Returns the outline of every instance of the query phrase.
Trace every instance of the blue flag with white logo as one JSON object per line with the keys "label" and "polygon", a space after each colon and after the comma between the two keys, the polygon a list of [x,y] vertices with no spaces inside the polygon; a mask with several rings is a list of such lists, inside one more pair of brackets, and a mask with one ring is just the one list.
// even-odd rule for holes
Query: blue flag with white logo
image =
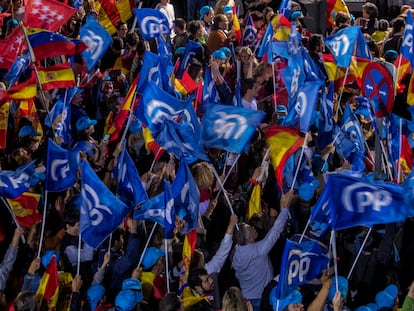
{"label": "blue flag with white logo", "polygon": [[411,214],[413,214],[414,209],[412,205],[407,205],[405,199],[405,195],[403,186],[379,181],[370,182],[365,179],[339,174],[329,174],[327,177],[326,187],[325,191],[329,192],[329,205],[332,222],[332,228],[336,230],[344,229],[357,226],[366,226],[396,222],[402,222]]}
{"label": "blue flag with white logo", "polygon": [[64,149],[57,145],[49,138],[48,143],[47,159],[46,168],[46,190],[53,192],[58,192],[63,191],[69,188],[75,184],[77,179],[78,164],[76,158],[77,156],[75,152]]}
{"label": "blue flag with white logo", "polygon": [[165,207],[165,217],[164,221],[165,235],[165,239],[169,239],[171,236],[173,232],[175,225],[175,213],[174,196],[171,184],[164,180],[164,194],[165,198],[164,198],[166,206]]}
{"label": "blue flag with white logo", "polygon": [[245,148],[259,124],[261,123],[265,116],[264,112],[254,110],[231,106],[215,104],[209,106],[205,115],[204,115],[202,127],[202,144],[208,147],[224,149],[230,152],[241,153]]}
{"label": "blue flag with white logo", "polygon": [[4,77],[4,80],[9,82],[9,88],[10,88],[19,80],[23,73],[25,73],[28,68],[29,68],[30,60],[30,55],[27,51],[21,55],[17,56],[12,65],[10,69]]}
{"label": "blue flag with white logo", "polygon": [[188,97],[186,100],[182,101],[164,91],[153,84],[148,84],[142,94],[141,101],[137,108],[135,113],[139,120],[143,122],[152,132],[155,138],[164,127],[165,120],[171,120],[184,123],[188,123],[192,129],[192,132],[199,138],[200,128],[196,114],[192,105],[192,98]]}
{"label": "blue flag with white logo", "polygon": [[318,237],[322,236],[328,230],[332,228],[331,225],[332,221],[331,220],[329,204],[329,194],[327,190],[324,190],[328,187],[326,185],[323,192],[322,192],[314,206],[311,209],[310,224],[309,224],[312,234]]}
{"label": "blue flag with white logo", "polygon": [[400,50],[401,54],[408,60],[410,61],[412,69],[413,67],[414,69],[414,50],[413,46],[414,34],[414,24],[412,15],[411,11],[408,11],[406,19],[405,31],[404,34],[403,39]]}
{"label": "blue flag with white logo", "polygon": [[117,188],[117,194],[120,199],[132,209],[149,198],[141,182],[141,180],[136,167],[127,150],[124,143],[124,147],[120,154],[118,158],[117,165],[116,169],[113,171],[118,183]]}
{"label": "blue flag with white logo", "polygon": [[319,124],[317,143],[320,150],[323,150],[327,145],[333,141],[333,112],[334,84],[335,83],[331,82],[328,91],[328,95],[324,90],[322,93],[322,98],[320,102]]}
{"label": "blue flag with white logo", "polygon": [[404,186],[405,200],[407,207],[408,205],[407,217],[414,217],[414,207],[413,209],[414,203],[414,171],[412,171],[406,178],[404,181],[403,188]]}
{"label": "blue flag with white logo", "polygon": [[317,241],[305,238],[301,243],[287,239],[282,257],[281,268],[278,286],[278,298],[283,298],[285,297],[299,286],[305,284],[314,279],[324,270],[327,269],[329,263],[328,248],[321,243]]}
{"label": "blue flag with white logo", "polygon": [[325,43],[331,52],[336,62],[337,66],[342,67],[349,67],[351,62],[352,57],[354,54],[354,48],[355,50],[355,56],[367,59],[371,58],[369,49],[367,44],[362,34],[360,27],[356,26],[350,26],[342,29],[333,35],[325,39]]}
{"label": "blue flag with white logo", "polygon": [[258,53],[257,52],[257,57],[260,58],[264,56],[264,55],[268,53],[271,54],[273,37],[274,33],[273,27],[272,23],[268,23],[265,34],[264,35],[262,39]]}
{"label": "blue flag with white logo", "polygon": [[182,233],[185,234],[188,232],[197,228],[199,212],[200,193],[186,161],[181,161],[180,166],[176,174],[172,187],[174,198],[174,204],[175,212],[177,216],[185,221],[184,229],[183,229]]}
{"label": "blue flag with white logo", "polygon": [[145,8],[135,9],[134,12],[137,19],[137,24],[144,39],[144,40],[148,40],[153,39],[159,37],[163,35],[169,35],[171,31],[169,23],[167,18],[161,11],[153,9]]}
{"label": "blue flag with white logo", "polygon": [[285,16],[286,18],[290,18],[291,12],[291,0],[282,0],[279,7],[279,12]]}
{"label": "blue flag with white logo", "polygon": [[188,67],[191,63],[193,58],[199,53],[202,51],[202,45],[199,43],[192,40],[188,40],[182,57],[181,56],[180,65],[176,74],[176,78],[181,79],[184,72]]}
{"label": "blue flag with white logo", "polygon": [[20,167],[15,171],[5,171],[7,170],[0,171],[0,197],[8,198],[12,199],[18,197],[24,192],[28,191],[30,186],[30,180],[34,172],[34,161],[31,162]]}
{"label": "blue flag with white logo", "polygon": [[245,27],[242,38],[242,46],[254,46],[256,45],[257,37],[257,31],[255,27],[254,26],[253,20],[250,14],[249,14],[246,22]]}
{"label": "blue flag with white logo", "polygon": [[346,160],[351,164],[353,171],[361,171],[365,169],[365,165],[363,161],[364,155],[364,151],[359,149],[357,145],[347,134],[342,127],[335,126],[335,132],[334,145],[339,153],[343,155]]}
{"label": "blue flag with white logo", "polygon": [[162,193],[145,201],[139,209],[135,210],[133,218],[136,220],[149,220],[157,223],[164,227],[165,217],[165,195],[163,191]]}
{"label": "blue flag with white logo", "polygon": [[165,120],[162,130],[154,137],[158,144],[169,152],[174,154],[177,158],[181,159],[185,158],[192,162],[198,159],[205,161],[210,161],[207,155],[202,147],[199,142],[199,140],[195,134],[194,136],[194,128],[189,124],[185,122],[183,123],[178,123],[171,120]]}
{"label": "blue flag with white logo", "polygon": [[167,90],[169,85],[169,75],[167,71],[167,68],[171,58],[164,56],[160,56],[145,50],[143,62],[140,73],[140,78],[138,82],[137,89],[137,93],[142,93],[145,89],[148,84],[154,84],[161,89]]}
{"label": "blue flag with white logo", "polygon": [[364,151],[365,149],[364,144],[365,140],[361,126],[360,122],[351,108],[349,104],[347,104],[344,110],[344,113],[342,119],[342,128],[346,134],[349,139],[355,144],[357,150]]}
{"label": "blue flag with white logo", "polygon": [[87,161],[82,161],[80,165],[81,169],[81,183],[80,224],[80,229],[82,240],[93,248],[97,248],[123,221],[129,211],[128,207],[115,196],[98,177],[90,166]]}
{"label": "blue flag with white logo", "polygon": [[298,92],[296,102],[293,107],[289,107],[288,115],[287,116],[283,123],[283,126],[294,126],[299,127],[301,131],[305,133],[309,131],[312,124],[314,114],[316,110],[316,103],[317,105],[319,91],[322,85],[320,81],[309,81],[301,85]]}
{"label": "blue flag with white logo", "polygon": [[104,27],[95,19],[91,17],[87,17],[86,23],[80,28],[80,39],[87,47],[86,51],[81,52],[82,57],[86,64],[88,71],[92,70],[103,56],[112,43],[112,37]]}

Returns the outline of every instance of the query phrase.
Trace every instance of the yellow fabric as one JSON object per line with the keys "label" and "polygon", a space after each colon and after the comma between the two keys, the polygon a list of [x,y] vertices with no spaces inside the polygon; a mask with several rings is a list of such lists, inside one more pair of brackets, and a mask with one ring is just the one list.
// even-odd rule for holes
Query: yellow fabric
{"label": "yellow fabric", "polygon": [[[348,14],[349,14],[349,10],[344,0],[334,0],[335,2],[333,8],[328,17],[328,22],[332,25],[336,24],[335,23],[335,17],[338,12],[344,12]],[[329,15],[329,12],[328,13]]]}
{"label": "yellow fabric", "polygon": [[63,69],[53,70],[49,70],[45,71],[41,70],[38,71],[40,83],[43,85],[45,84],[52,83],[71,81],[74,83],[75,79],[74,73],[72,69],[73,68],[67,68]]}
{"label": "yellow fabric", "polygon": [[254,187],[252,191],[248,206],[247,217],[248,221],[254,214],[259,214],[262,212],[261,203],[261,187],[259,183],[254,186]]}
{"label": "yellow fabric", "polygon": [[141,285],[142,283],[142,289],[144,300],[148,301],[150,297],[152,291],[153,283],[154,280],[156,275],[154,273],[150,272],[142,272]]}
{"label": "yellow fabric", "polygon": [[197,293],[189,287],[187,286],[183,291],[181,297],[183,304],[184,308],[186,311],[190,309],[193,305],[203,300],[209,301],[206,298]]}

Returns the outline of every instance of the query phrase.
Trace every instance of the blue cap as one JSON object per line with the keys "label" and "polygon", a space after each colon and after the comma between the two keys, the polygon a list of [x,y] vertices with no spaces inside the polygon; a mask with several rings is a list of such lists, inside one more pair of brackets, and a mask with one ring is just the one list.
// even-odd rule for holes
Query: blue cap
{"label": "blue cap", "polygon": [[[339,276],[337,277],[338,281],[338,289],[341,294],[342,298],[345,299],[347,295],[348,291],[348,281],[345,277]],[[332,279],[332,283],[328,296],[329,300],[332,302],[336,292],[336,278],[334,278]]]}
{"label": "blue cap", "polygon": [[6,28],[10,28],[13,27],[18,26],[19,22],[15,19],[11,19],[9,20],[8,20],[6,24]]}
{"label": "blue cap", "polygon": [[221,47],[219,50],[223,51],[226,56],[227,57],[231,56],[231,50],[227,47]]}
{"label": "blue cap", "polygon": [[394,284],[390,284],[385,289],[377,294],[375,298],[376,303],[378,307],[378,309],[385,308],[392,308],[393,306],[398,293],[398,289]]}
{"label": "blue cap", "polygon": [[223,12],[225,14],[232,14],[233,12],[233,7],[230,5],[226,5],[225,7],[224,5]]}
{"label": "blue cap", "polygon": [[384,59],[395,60],[398,56],[398,52],[394,50],[387,50],[384,54]]}
{"label": "blue cap", "polygon": [[289,304],[294,304],[303,302],[302,301],[302,294],[297,290],[292,291],[289,295],[282,299],[278,301],[275,294],[276,286],[272,291],[270,297],[272,297],[271,300],[272,305],[274,310],[283,310],[289,306]]}
{"label": "blue cap", "polygon": [[20,129],[19,133],[19,137],[21,138],[29,136],[41,136],[41,133],[37,132],[32,126],[24,126]]}
{"label": "blue cap", "polygon": [[95,310],[96,307],[101,299],[104,297],[105,293],[105,288],[100,284],[93,284],[87,291],[87,297],[90,304],[91,308],[92,311]]}
{"label": "blue cap", "polygon": [[202,20],[204,16],[205,15],[207,14],[212,10],[214,9],[210,6],[206,6],[208,5],[204,6],[200,9],[199,14],[200,12],[200,20]]}
{"label": "blue cap", "polygon": [[295,20],[294,19],[303,17],[303,15],[301,11],[295,11],[291,13],[291,20]]}
{"label": "blue cap", "polygon": [[115,299],[115,304],[116,310],[123,311],[130,311],[134,309],[139,302],[143,300],[143,296],[141,292],[142,291],[130,290],[121,290],[118,294]]}
{"label": "blue cap", "polygon": [[319,181],[315,179],[311,183],[307,182],[306,182],[300,185],[298,193],[300,198],[305,201],[307,202],[310,201],[313,197],[315,193],[316,188],[319,187]]}
{"label": "blue cap", "polygon": [[144,255],[142,262],[143,267],[146,269],[152,268],[160,257],[165,256],[165,251],[162,249],[160,249],[155,247],[151,247],[147,249]]}
{"label": "blue cap", "polygon": [[142,285],[140,281],[138,279],[134,278],[124,279],[122,286],[122,290],[134,290],[141,291],[142,289]]}
{"label": "blue cap", "polygon": [[286,106],[282,105],[277,105],[277,113],[287,113],[287,110]]}
{"label": "blue cap", "polygon": [[41,260],[43,267],[47,268],[53,256],[57,257],[56,258],[56,262],[59,262],[59,255],[60,255],[59,251],[47,250],[41,258]]}
{"label": "blue cap", "polygon": [[378,309],[377,305],[374,303],[370,303],[366,305],[367,309],[368,307],[370,311],[377,311]]}
{"label": "blue cap", "polygon": [[227,58],[227,57],[224,51],[220,49],[213,51],[212,57],[218,59],[223,60]]}
{"label": "blue cap", "polygon": [[185,50],[185,47],[180,47],[175,50],[175,54],[184,54]]}
{"label": "blue cap", "polygon": [[76,123],[76,129],[79,131],[85,130],[86,129],[92,125],[96,125],[98,121],[89,119],[90,118],[86,116],[82,116],[84,117],[79,118]]}
{"label": "blue cap", "polygon": [[142,132],[142,122],[138,119],[137,119],[132,122],[131,123],[129,129],[130,132],[133,133],[137,133]]}

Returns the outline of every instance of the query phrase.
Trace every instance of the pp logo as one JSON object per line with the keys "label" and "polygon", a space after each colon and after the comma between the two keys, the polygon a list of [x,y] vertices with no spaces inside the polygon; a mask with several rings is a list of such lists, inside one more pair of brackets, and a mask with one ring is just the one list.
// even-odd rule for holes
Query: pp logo
{"label": "pp logo", "polygon": [[51,166],[51,170],[50,175],[53,181],[57,182],[64,179],[68,177],[68,172],[70,172],[69,164],[67,160],[65,159],[56,159],[52,161]]}
{"label": "pp logo", "polygon": [[[98,194],[95,191],[89,184],[85,184],[83,190],[84,191],[83,196],[87,210],[89,213],[90,222],[92,226],[97,226],[101,224],[104,218],[103,212],[108,213],[106,214],[112,215],[112,211],[106,206],[101,204]],[[82,212],[86,212],[83,209]]]}
{"label": "pp logo", "polygon": [[405,32],[404,39],[402,45],[403,49],[404,47],[408,47],[409,49],[409,53],[412,54],[413,52],[413,38],[412,33],[413,29],[413,25],[407,23],[405,28]]}
{"label": "pp logo", "polygon": [[357,213],[364,213],[369,210],[377,212],[381,212],[383,208],[388,206],[392,203],[393,199],[391,194],[387,191],[373,186],[362,183],[357,182],[353,184],[346,187],[342,193],[341,199],[344,207],[347,211]]}
{"label": "pp logo", "polygon": [[246,118],[240,115],[234,114],[228,114],[224,112],[217,112],[218,116],[216,120],[213,124],[213,130],[216,135],[221,138],[227,139],[231,138],[236,140],[240,138],[247,128],[247,122]]}
{"label": "pp logo", "polygon": [[167,34],[171,32],[165,24],[163,24],[163,19],[159,19],[153,16],[147,16],[142,20],[140,24],[140,28],[143,34],[147,36],[154,37],[155,37],[161,34]]}
{"label": "pp logo", "polygon": [[307,104],[306,94],[305,93],[301,91],[298,95],[297,100],[295,107],[296,112],[299,116],[301,118],[303,117],[306,110]]}
{"label": "pp logo", "polygon": [[103,40],[100,36],[96,35],[90,30],[86,30],[87,34],[82,36],[82,41],[88,46],[87,50],[90,54],[90,58],[93,60],[97,60],[101,55],[103,51],[103,48],[104,44]]}
{"label": "pp logo", "polygon": [[[289,252],[289,263],[288,284],[290,285],[292,284],[294,279],[298,278],[299,282],[300,283],[304,281],[306,276],[309,271],[311,263],[311,259],[308,255],[315,255],[317,254],[309,253],[303,253],[303,255],[300,251],[296,250],[293,250]],[[294,259],[290,258],[293,257],[298,257]]]}

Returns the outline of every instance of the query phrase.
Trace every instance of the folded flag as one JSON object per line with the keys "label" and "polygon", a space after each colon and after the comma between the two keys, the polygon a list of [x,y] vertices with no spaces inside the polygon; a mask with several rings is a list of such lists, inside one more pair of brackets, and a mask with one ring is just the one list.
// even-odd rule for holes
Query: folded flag
{"label": "folded flag", "polygon": [[38,301],[39,305],[41,305],[44,298],[47,303],[49,310],[54,310],[57,304],[59,293],[59,280],[56,260],[56,256],[53,255],[40,281],[39,287],[36,292],[36,297]]}
{"label": "folded flag", "polygon": [[44,90],[51,90],[57,88],[66,88],[75,86],[75,78],[73,70],[68,62],[67,64],[61,64],[52,66],[45,68],[39,68],[38,72],[40,81]]}
{"label": "folded flag", "polygon": [[27,228],[31,228],[33,224],[41,223],[42,215],[38,211],[38,207],[41,196],[40,194],[33,193],[29,192],[25,192],[15,198],[11,199],[7,199],[7,200],[15,215],[17,222],[23,227]]}
{"label": "folded flag", "polygon": [[15,171],[0,171],[0,197],[11,198],[16,198],[24,192],[28,191],[30,184],[30,178],[34,173],[34,161],[20,167]]}

